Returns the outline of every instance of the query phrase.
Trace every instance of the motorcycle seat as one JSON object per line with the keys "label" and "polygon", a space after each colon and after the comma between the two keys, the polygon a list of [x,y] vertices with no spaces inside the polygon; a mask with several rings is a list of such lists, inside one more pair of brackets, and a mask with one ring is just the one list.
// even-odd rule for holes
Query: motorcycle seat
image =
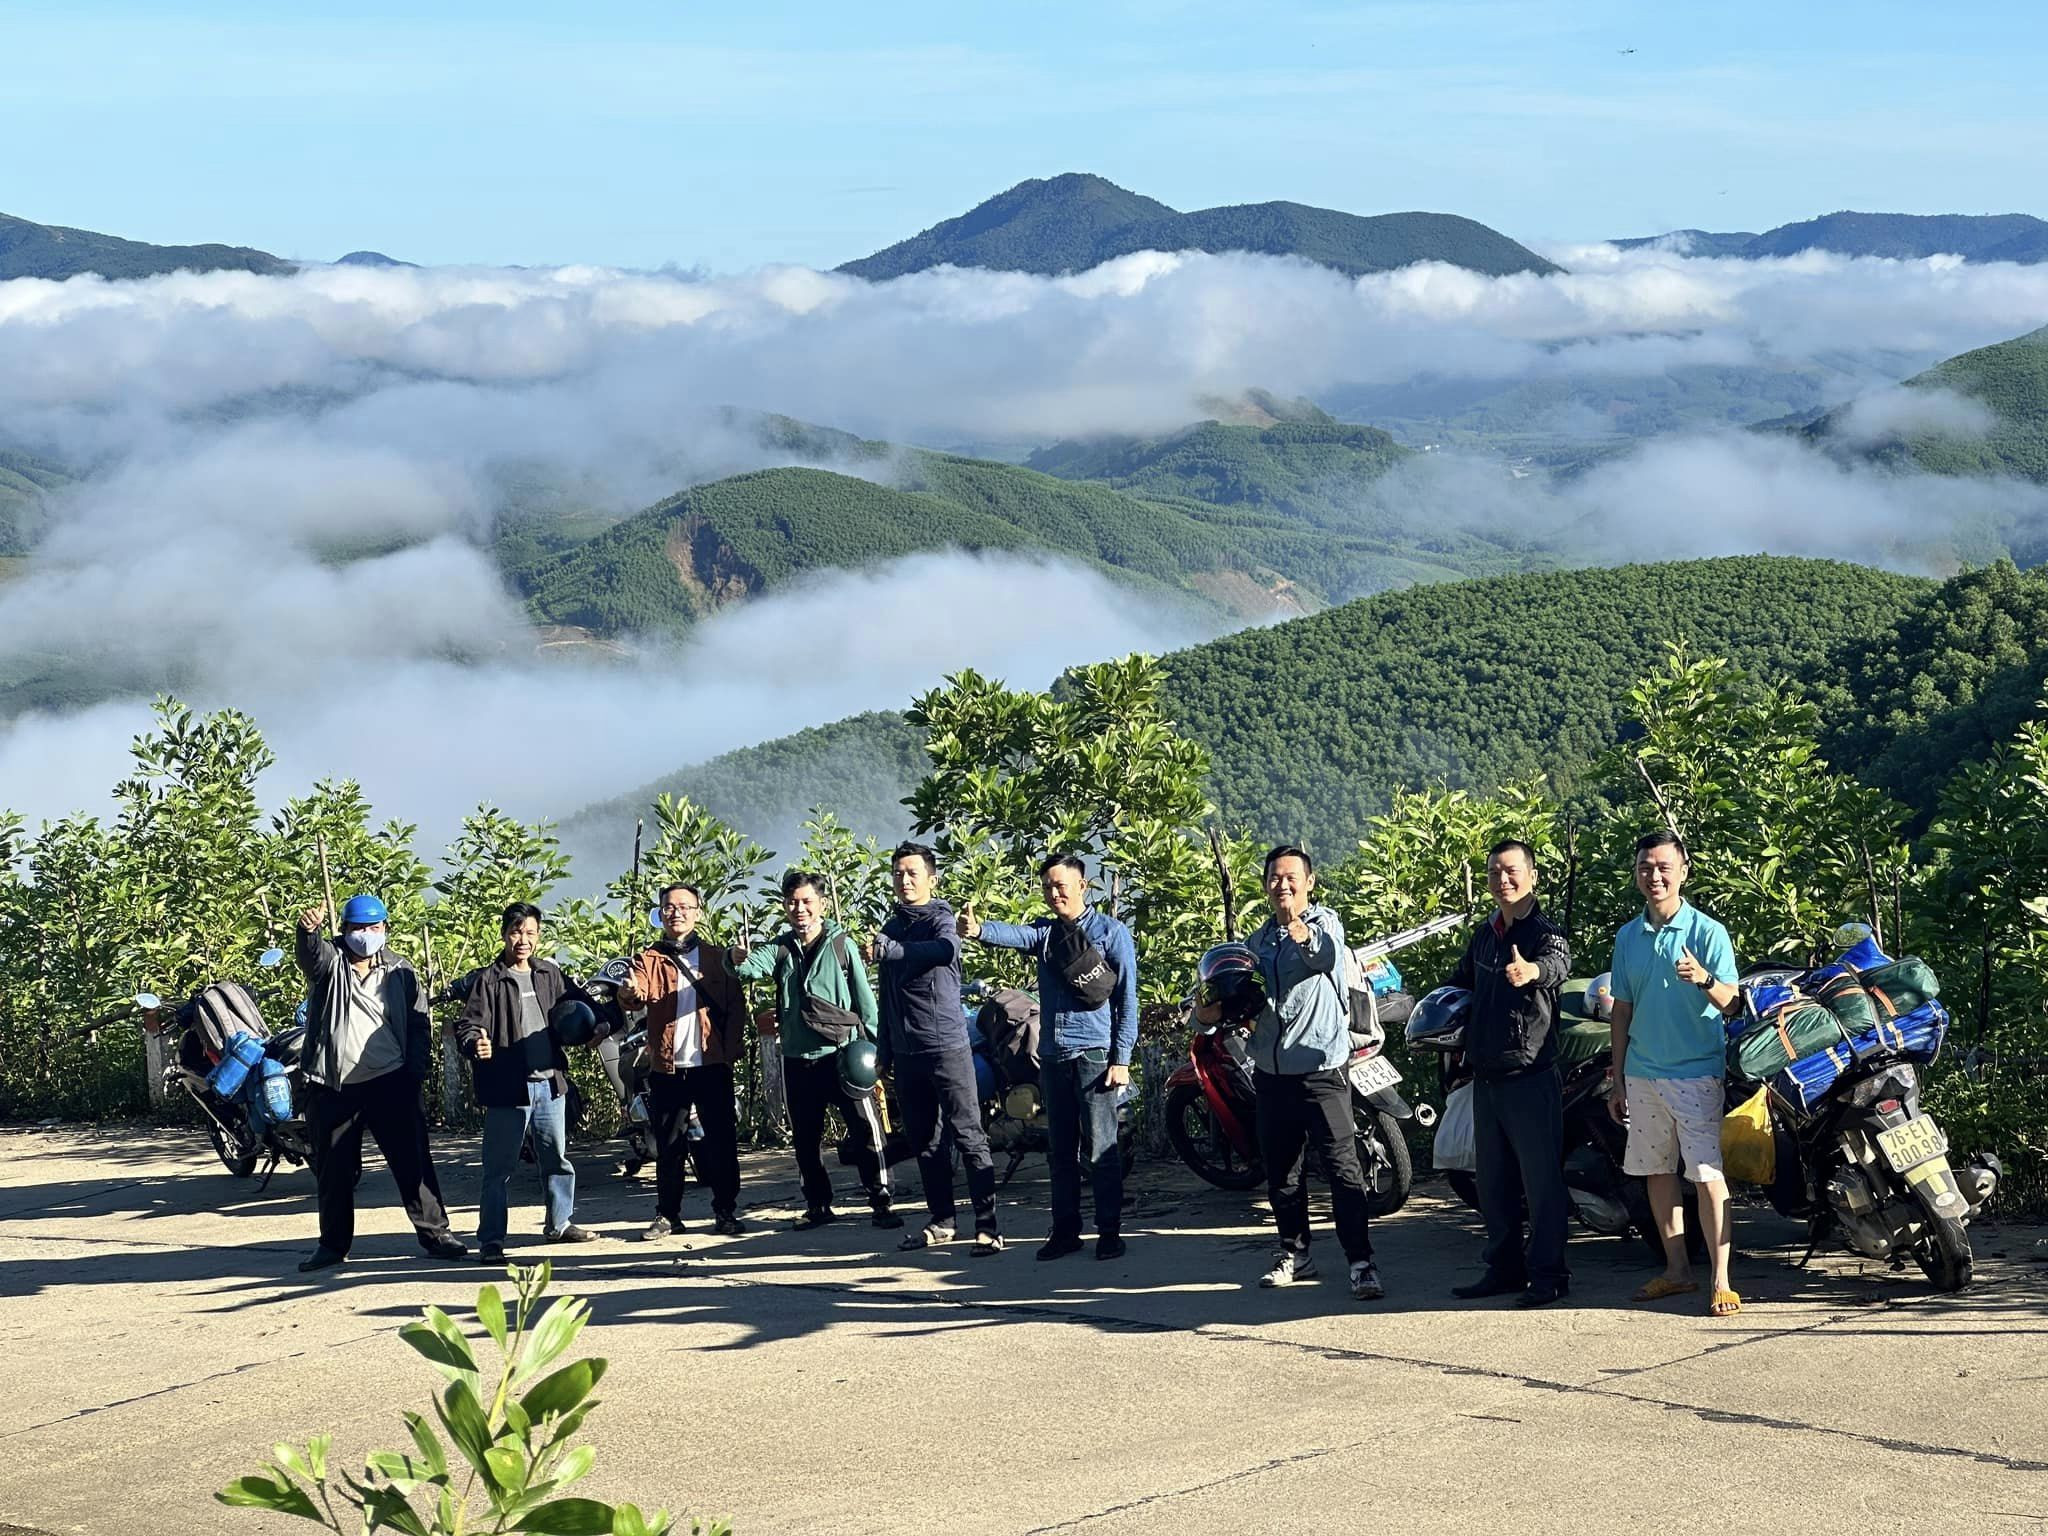
{"label": "motorcycle seat", "polygon": [[305,1029],[301,1026],[284,1031],[265,1042],[265,1055],[289,1067],[298,1066],[301,1060]]}

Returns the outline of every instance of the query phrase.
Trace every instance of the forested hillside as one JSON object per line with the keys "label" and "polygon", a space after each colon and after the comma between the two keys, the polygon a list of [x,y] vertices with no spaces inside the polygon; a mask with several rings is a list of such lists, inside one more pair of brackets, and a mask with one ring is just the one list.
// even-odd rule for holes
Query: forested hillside
{"label": "forested hillside", "polygon": [[[1838,721],[1855,719],[1859,698],[1894,726],[1856,740],[1857,751],[1882,752],[1906,721],[1899,699],[1923,653],[1940,653],[1949,696],[2003,701],[2024,687],[2002,662],[1975,673],[1963,652],[2032,622],[2048,579],[1995,571],[1958,579],[1951,620],[1933,582],[1843,564],[1762,556],[1477,580],[1387,593],[1283,625],[1244,632],[1166,657],[1168,712],[1213,755],[1211,792],[1227,818],[1266,838],[1297,837],[1334,856],[1347,850],[1398,790],[1442,780],[1480,790],[1535,772],[1550,772],[1563,790],[1617,737],[1629,684],[1675,640],[1774,677],[1815,678]],[[688,769],[602,809],[606,824],[630,828],[631,806],[647,804],[657,788],[687,794],[749,830],[786,825],[814,803],[842,803],[811,785],[859,780],[858,800],[875,819],[845,818],[881,836],[904,830],[893,803],[923,771],[919,745],[900,715],[871,713]],[[2009,638],[1997,656],[2029,643]],[[2031,641],[2037,668],[2045,646]]]}
{"label": "forested hillside", "polygon": [[1910,260],[1945,254],[1959,255],[1974,261],[2038,262],[2048,258],[2048,223],[2029,215],[1913,215],[1843,211],[1776,227],[1763,233],[1678,230],[1663,235],[1614,240],[1616,248],[1629,249],[1667,241],[1687,255],[1753,259],[1788,256],[1815,249],[1841,255]]}
{"label": "forested hillside", "polygon": [[1301,257],[1355,276],[1433,259],[1490,274],[1558,271],[1554,265],[1496,231],[1467,218],[1415,211],[1366,217],[1288,202],[1219,207],[1185,214],[1093,175],[1072,173],[1020,183],[959,216],[837,270],[874,281],[945,265],[1050,274],[1078,271],[1135,251],[1240,251]]}
{"label": "forested hillside", "polygon": [[183,270],[198,272],[229,270],[279,275],[296,270],[296,264],[259,250],[215,244],[191,246],[162,246],[66,227],[44,225],[0,213],[0,280],[27,277],[59,280],[89,273],[113,279],[146,277]]}
{"label": "forested hillside", "polygon": [[44,495],[71,483],[71,477],[61,466],[36,455],[0,448],[0,558],[25,554],[44,522],[40,504]]}
{"label": "forested hillside", "polygon": [[1982,437],[1941,436],[1915,438],[1909,446],[1913,458],[1923,469],[1946,474],[2009,474],[2048,484],[2048,326],[2022,336],[1956,356],[1907,381],[1907,388],[1945,389],[1982,402],[1996,415],[1995,426]]}

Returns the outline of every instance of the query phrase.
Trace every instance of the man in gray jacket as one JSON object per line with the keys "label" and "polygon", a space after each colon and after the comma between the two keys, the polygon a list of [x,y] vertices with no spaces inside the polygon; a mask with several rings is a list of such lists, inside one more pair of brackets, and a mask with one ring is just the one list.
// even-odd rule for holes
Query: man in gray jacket
{"label": "man in gray jacket", "polygon": [[304,1273],[341,1264],[353,1245],[355,1188],[361,1169],[361,1140],[366,1128],[375,1139],[424,1250],[437,1258],[463,1259],[469,1250],[451,1234],[428,1144],[423,1090],[433,1026],[414,969],[385,948],[388,915],[383,901],[372,895],[357,895],[344,904],[339,939],[324,939],[328,913],[324,906],[303,913],[296,936],[296,959],[308,985],[307,1025],[302,1044],[302,1067],[308,1085],[306,1119],[318,1194],[320,1246],[297,1267]]}
{"label": "man in gray jacket", "polygon": [[1252,1041],[1258,1141],[1281,1248],[1259,1283],[1267,1288],[1285,1286],[1314,1277],[1304,1156],[1314,1146],[1330,1184],[1334,1224],[1348,1262],[1352,1296],[1363,1301],[1384,1296],[1369,1240],[1367,1197],[1356,1145],[1347,1070],[1350,1052],[1343,927],[1335,911],[1310,901],[1315,883],[1311,856],[1300,847],[1285,844],[1267,853],[1263,881],[1273,915],[1247,940],[1258,959],[1268,1001],[1253,1025]]}

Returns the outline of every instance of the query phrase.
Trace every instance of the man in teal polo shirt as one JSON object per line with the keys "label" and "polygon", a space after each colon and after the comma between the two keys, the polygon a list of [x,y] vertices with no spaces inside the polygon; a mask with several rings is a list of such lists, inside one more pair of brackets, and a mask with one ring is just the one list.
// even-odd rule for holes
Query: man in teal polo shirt
{"label": "man in teal polo shirt", "polygon": [[1666,1256],[1665,1272],[1638,1290],[1636,1300],[1649,1301],[1697,1291],[1684,1233],[1680,1173],[1699,1187],[1702,1236],[1713,1258],[1710,1315],[1728,1316],[1740,1309],[1740,1299],[1728,1284],[1731,1234],[1720,1149],[1725,1051],[1722,1010],[1736,995],[1737,966],[1726,928],[1682,899],[1690,859],[1680,838],[1669,830],[1645,835],[1636,845],[1635,881],[1647,905],[1616,935],[1612,964],[1612,1048],[1616,1071],[1609,1112],[1629,1126],[1624,1172],[1644,1178]]}

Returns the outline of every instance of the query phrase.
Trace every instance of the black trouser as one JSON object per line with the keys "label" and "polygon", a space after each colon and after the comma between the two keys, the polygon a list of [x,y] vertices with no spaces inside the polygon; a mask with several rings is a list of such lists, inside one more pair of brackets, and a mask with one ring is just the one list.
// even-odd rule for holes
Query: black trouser
{"label": "black trouser", "polygon": [[[1488,1275],[1513,1283],[1564,1285],[1568,1278],[1565,1256],[1569,1201],[1562,1170],[1562,1081],[1553,1066],[1504,1077],[1475,1079],[1473,1104],[1477,1191],[1487,1234],[1484,1258]],[[1529,1217],[1525,1251],[1522,1213],[1525,1200]]]}
{"label": "black trouser", "polygon": [[965,1043],[940,1053],[898,1057],[895,1064],[895,1084],[905,1118],[908,1141],[916,1155],[929,1216],[932,1222],[953,1224],[955,1216],[951,1154],[957,1144],[965,1166],[977,1231],[996,1232],[995,1177],[992,1158],[981,1119],[971,1052]]}
{"label": "black trouser", "polygon": [[850,1093],[840,1078],[836,1053],[813,1059],[783,1058],[784,1078],[803,1196],[807,1210],[830,1207],[834,1193],[821,1148],[827,1107],[836,1105],[846,1121],[852,1144],[856,1169],[873,1208],[886,1211],[892,1202],[888,1176],[882,1157],[883,1134],[872,1093]]}
{"label": "black trouser", "polygon": [[689,1112],[694,1105],[704,1134],[693,1150],[700,1177],[709,1185],[714,1217],[735,1215],[740,1184],[733,1068],[728,1064],[705,1063],[670,1073],[650,1072],[646,1080],[656,1157],[658,1214],[679,1225],[684,1185],[684,1159],[691,1146],[688,1137]]}
{"label": "black trouser", "polygon": [[1348,1261],[1359,1262],[1371,1259],[1366,1193],[1356,1145],[1349,1079],[1341,1067],[1298,1075],[1255,1072],[1257,1139],[1267,1177],[1269,1197],[1283,1247],[1303,1252],[1311,1245],[1305,1155],[1313,1144],[1330,1185],[1335,1229]]}
{"label": "black trouser", "polygon": [[1117,1137],[1117,1089],[1106,1084],[1107,1051],[1098,1047],[1066,1060],[1044,1062],[1039,1075],[1047,1125],[1053,1235],[1078,1236],[1081,1230],[1080,1179],[1084,1166],[1091,1175],[1097,1236],[1110,1238],[1119,1234],[1123,1192],[1123,1167]]}
{"label": "black trouser", "polygon": [[363,1083],[337,1088],[308,1084],[306,1122],[317,1189],[321,1248],[343,1256],[350,1252],[354,1233],[355,1191],[361,1169],[362,1137],[367,1129],[383,1156],[423,1247],[450,1236],[448,1219],[430,1154],[422,1082],[402,1069]]}

